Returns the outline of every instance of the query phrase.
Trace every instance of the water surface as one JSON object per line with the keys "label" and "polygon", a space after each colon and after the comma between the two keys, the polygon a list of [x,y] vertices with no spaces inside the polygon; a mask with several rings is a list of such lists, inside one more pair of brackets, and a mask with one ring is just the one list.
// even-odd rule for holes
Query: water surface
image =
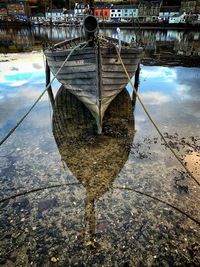
{"label": "water surface", "polygon": [[[53,85],[55,95],[59,91],[56,99],[59,104],[53,112],[46,94],[26,120],[0,148],[0,199],[5,201],[0,201],[0,263],[4,266],[152,266],[193,265],[197,267],[200,263],[200,236],[199,225],[195,220],[200,221],[199,187],[185,172],[185,171],[166,148],[137,102],[133,113],[130,97],[126,92],[112,104],[106,116],[104,124],[104,133],[101,137],[96,135],[94,122],[90,114],[76,99],[62,91],[57,81]],[[168,141],[200,182],[200,87],[200,68],[152,66],[141,65],[139,92],[145,104]],[[41,52],[15,54],[1,54],[0,63],[0,139],[4,136],[16,123],[45,88],[44,60]],[[30,191],[34,189],[41,189],[9,199],[7,198],[22,192]],[[172,207],[173,205],[192,217],[192,219]],[[129,84],[127,89],[131,96],[131,88]],[[150,198],[155,196],[157,200]]]}

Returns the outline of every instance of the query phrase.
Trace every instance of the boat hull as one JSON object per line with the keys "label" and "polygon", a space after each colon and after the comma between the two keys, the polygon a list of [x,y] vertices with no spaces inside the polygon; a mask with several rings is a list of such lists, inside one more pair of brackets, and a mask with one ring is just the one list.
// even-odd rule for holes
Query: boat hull
{"label": "boat hull", "polygon": [[[87,47],[73,51],[69,59],[57,75],[56,77],[61,84],[81,101],[90,111],[95,118],[99,129],[101,129],[102,121],[106,110],[111,102],[123,89],[127,85],[128,80],[117,54],[114,45],[105,47],[100,44],[92,47]],[[51,72],[55,75],[71,51],[69,47],[70,41],[64,45],[66,45],[64,49],[61,44],[62,49],[57,48],[53,50],[46,50],[45,53]],[[141,48],[122,47],[120,53],[122,59],[131,78],[134,75],[139,63],[142,50]],[[80,40],[76,39],[71,41],[75,46]],[[112,39],[116,42],[118,40]]]}

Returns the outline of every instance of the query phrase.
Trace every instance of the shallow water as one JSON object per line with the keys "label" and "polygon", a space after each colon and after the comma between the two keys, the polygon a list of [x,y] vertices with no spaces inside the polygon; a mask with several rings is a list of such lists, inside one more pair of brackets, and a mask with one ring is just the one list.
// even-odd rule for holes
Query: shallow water
{"label": "shallow water", "polygon": [[[94,122],[85,108],[75,100],[66,95],[69,105],[63,105],[62,98],[56,97],[60,105],[53,112],[46,94],[26,120],[0,148],[0,249],[0,264],[5,266],[173,266],[200,265],[200,233],[199,228],[200,214],[199,187],[189,176],[166,148],[137,102],[133,113],[129,96],[125,92],[110,108],[104,124],[104,135],[96,136]],[[169,143],[192,171],[196,178],[200,183],[200,93],[199,89],[200,75],[200,68],[149,66],[141,65],[139,92],[142,99]],[[44,89],[44,61],[41,53],[29,53],[0,55],[0,139],[11,129]],[[56,81],[53,86],[55,95],[60,86]],[[26,193],[16,197],[8,198],[22,192]],[[131,95],[131,88],[128,84],[127,89]],[[187,213],[190,217],[180,211]]]}

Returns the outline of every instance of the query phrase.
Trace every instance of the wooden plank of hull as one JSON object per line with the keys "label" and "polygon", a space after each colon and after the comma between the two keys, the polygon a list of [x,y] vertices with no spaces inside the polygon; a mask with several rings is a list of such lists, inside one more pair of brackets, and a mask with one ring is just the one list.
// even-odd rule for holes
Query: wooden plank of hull
{"label": "wooden plank of hull", "polygon": [[81,89],[81,85],[88,85],[88,87],[91,86],[96,86],[97,84],[97,80],[93,78],[94,79],[89,78],[91,79],[87,78],[89,79],[64,79],[66,78],[62,79],[62,83],[69,84],[73,86],[75,85],[79,85]]}
{"label": "wooden plank of hull", "polygon": [[[63,48],[63,46],[71,44],[72,40],[66,40],[62,41],[54,45],[55,48]],[[74,37],[73,42],[80,43],[82,41],[82,37],[76,37],[78,38],[75,38]]]}
{"label": "wooden plank of hull", "polygon": [[[58,57],[66,57],[66,55],[67,55],[71,52],[70,48],[69,50],[61,50],[63,51],[55,50],[56,51],[47,50],[45,53],[46,56],[49,57],[55,56]],[[87,55],[88,53],[88,55],[92,53],[93,54],[95,53],[95,49],[92,47],[88,47],[83,49],[78,49],[73,52],[71,56],[78,55],[81,57],[83,56],[81,55]]]}
{"label": "wooden plank of hull", "polygon": [[[119,77],[122,78],[127,78],[126,74],[125,74],[124,70],[122,71],[118,71],[116,76],[116,72],[106,71],[105,73],[103,70],[102,74],[102,78],[112,78],[110,79]],[[134,73],[130,72],[129,73],[130,77],[132,77]]]}
{"label": "wooden plank of hull", "polygon": [[[122,46],[120,53],[122,57],[124,55],[122,54],[130,55],[128,54],[133,54],[137,55],[141,53],[142,51],[142,49],[134,48],[123,48]],[[102,56],[107,55],[111,55],[112,53],[116,55],[116,51],[115,47],[111,48],[104,48],[102,51]]]}
{"label": "wooden plank of hull", "polygon": [[[116,65],[112,66],[112,68],[108,65],[104,65],[103,64],[102,69],[104,72],[110,71],[111,72],[115,72],[117,76],[117,73],[118,71],[121,72],[124,70],[122,66],[123,65]],[[136,69],[136,65],[128,65],[130,66],[126,66],[126,68],[128,72],[134,72]]]}
{"label": "wooden plank of hull", "polygon": [[114,91],[113,89],[107,90],[109,89],[105,90],[104,88],[103,93],[103,100],[107,98],[112,97],[116,95],[123,89],[125,88],[121,86],[120,88],[119,86],[118,90],[115,89]]}
{"label": "wooden plank of hull", "polygon": [[102,81],[102,85],[123,85],[128,83],[126,82],[128,82],[126,77],[124,76],[125,77],[110,78],[103,78]]}
{"label": "wooden plank of hull", "polygon": [[77,73],[64,73],[64,74],[62,73],[59,75],[60,79],[64,80],[68,81],[66,80],[79,79],[88,79],[96,77],[96,72],[94,71],[89,71],[91,72],[83,73],[85,72]]}
{"label": "wooden plank of hull", "polygon": [[[103,60],[104,64],[111,65],[121,65],[121,64],[120,60],[116,58],[110,57],[108,58],[107,57],[103,58]],[[137,64],[138,62],[138,58],[134,58],[136,57],[132,58],[124,58],[123,61],[124,65],[128,65]]]}
{"label": "wooden plank of hull", "polygon": [[[70,74],[71,72],[71,74],[75,73],[79,73],[83,72],[81,73],[93,72],[97,70],[96,66],[94,65],[90,65],[86,67],[82,66],[76,66],[72,67],[64,66],[59,73],[58,76],[58,78],[60,73],[64,74],[66,73]],[[54,75],[56,74],[56,73],[59,69],[59,67],[54,67],[54,65],[50,65],[50,67]]]}
{"label": "wooden plank of hull", "polygon": [[[123,60],[128,59],[135,59],[139,58],[138,59],[140,58],[139,55],[135,54],[136,53],[133,53],[129,54],[120,54],[120,55]],[[103,57],[104,58],[108,59],[112,59],[113,58],[118,60],[118,57],[116,53],[112,53],[108,54],[104,54]]]}
{"label": "wooden plank of hull", "polygon": [[[65,87],[69,88],[71,90],[77,91],[77,93],[83,92],[84,94],[84,91],[94,93],[95,89],[96,90],[98,89],[94,86],[87,85],[83,85],[79,86],[80,85],[76,86],[75,85],[73,86],[70,85],[72,84],[64,83],[64,81],[61,83],[66,86]],[[97,96],[96,93],[95,96]]]}
{"label": "wooden plank of hull", "polygon": [[[61,61],[63,62],[66,58],[68,54],[63,55],[65,56],[61,56],[55,55],[47,56],[47,60],[50,61]],[[85,54],[81,55],[81,59],[88,60],[96,59],[95,58],[95,54],[88,54],[84,55]],[[74,54],[72,54],[69,59],[69,61],[74,60],[80,60],[80,55]]]}
{"label": "wooden plank of hull", "polygon": [[[93,58],[80,59],[80,58],[76,60],[74,60],[72,59],[67,61],[65,65],[68,66],[77,66],[77,65],[81,66],[86,65],[86,66],[92,64],[96,64],[96,60],[95,57],[91,57]],[[60,66],[61,66],[65,59],[61,60],[57,57],[49,59],[48,58],[49,65]]]}

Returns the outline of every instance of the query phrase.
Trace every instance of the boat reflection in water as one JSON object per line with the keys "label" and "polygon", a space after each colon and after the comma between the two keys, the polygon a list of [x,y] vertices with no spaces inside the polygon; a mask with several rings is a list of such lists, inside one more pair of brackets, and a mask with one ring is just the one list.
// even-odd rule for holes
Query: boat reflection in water
{"label": "boat reflection in water", "polygon": [[61,86],[57,94],[55,107],[53,115],[53,133],[63,162],[84,187],[86,191],[85,202],[85,224],[83,237],[85,241],[94,241],[96,224],[95,203],[105,193],[111,188],[115,179],[120,172],[128,158],[134,135],[134,123],[132,102],[128,93],[125,88],[113,101],[106,112],[103,123],[103,135],[97,135],[96,123],[94,118],[86,107],[77,98]]}

